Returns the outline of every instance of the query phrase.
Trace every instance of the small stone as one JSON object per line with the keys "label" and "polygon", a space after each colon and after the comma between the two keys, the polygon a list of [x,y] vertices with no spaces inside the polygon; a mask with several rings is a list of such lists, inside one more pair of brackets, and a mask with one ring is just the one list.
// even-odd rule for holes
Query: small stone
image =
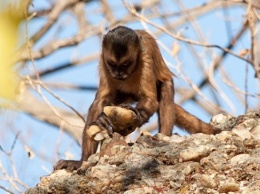
{"label": "small stone", "polygon": [[259,194],[260,193],[260,189],[252,191],[251,190],[250,194]]}
{"label": "small stone", "polygon": [[187,136],[180,136],[175,134],[170,137],[170,142],[179,143],[185,141],[187,138]]}
{"label": "small stone", "polygon": [[112,172],[116,169],[116,165],[110,165],[106,164],[108,165],[103,165],[95,166],[91,168],[92,177],[95,177],[100,179],[107,178],[109,173],[111,175],[113,174],[110,172]]}
{"label": "small stone", "polygon": [[212,117],[210,121],[210,124],[213,125],[217,125],[225,123],[230,119],[233,117],[231,115],[222,113],[223,114],[218,114]]}
{"label": "small stone", "polygon": [[260,147],[260,141],[255,139],[245,139],[243,142],[244,146],[248,148],[252,148],[250,149]]}
{"label": "small stone", "polygon": [[184,175],[192,174],[193,172],[200,168],[200,166],[198,162],[188,162],[186,166],[185,167],[182,172],[183,172]]}
{"label": "small stone", "polygon": [[180,157],[182,160],[183,161],[199,161],[200,159],[209,155],[212,149],[212,146],[201,145],[201,146],[193,148],[191,148],[184,150],[180,152]]}
{"label": "small stone", "polygon": [[245,162],[251,158],[252,157],[248,154],[240,154],[238,155],[237,155],[230,159],[230,161],[231,165],[235,165],[244,163]]}
{"label": "small stone", "polygon": [[219,192],[222,193],[234,192],[239,191],[239,185],[237,183],[233,182],[228,182],[228,181],[224,183],[219,187]]}
{"label": "small stone", "polygon": [[179,183],[173,182],[175,181],[170,181],[170,186],[173,188],[180,188],[182,185]]}
{"label": "small stone", "polygon": [[196,174],[191,178],[193,178],[198,181],[198,182],[201,186],[209,188],[213,188],[217,186],[218,185],[217,181],[212,178],[211,176],[204,174]]}
{"label": "small stone", "polygon": [[250,132],[246,129],[240,126],[234,128],[233,127],[232,132],[239,136],[242,140],[247,139],[251,139],[251,137],[252,137]]}
{"label": "small stone", "polygon": [[241,125],[247,129],[249,129],[249,130],[256,126],[258,122],[256,119],[250,118],[252,119],[248,119],[244,121]]}
{"label": "small stone", "polygon": [[232,138],[232,134],[233,135],[230,131],[223,131],[220,133],[215,135],[216,138],[222,142],[226,142],[228,139]]}
{"label": "small stone", "polygon": [[170,137],[162,134],[161,133],[157,133],[157,134],[153,136],[158,140],[169,142],[170,142]]}
{"label": "small stone", "polygon": [[250,130],[252,137],[257,140],[260,140],[260,124],[258,125],[257,125]]}
{"label": "small stone", "polygon": [[141,194],[142,193],[151,194],[155,193],[155,190],[151,187],[146,187],[145,185],[145,187],[133,189],[129,190],[124,192],[123,194]]}

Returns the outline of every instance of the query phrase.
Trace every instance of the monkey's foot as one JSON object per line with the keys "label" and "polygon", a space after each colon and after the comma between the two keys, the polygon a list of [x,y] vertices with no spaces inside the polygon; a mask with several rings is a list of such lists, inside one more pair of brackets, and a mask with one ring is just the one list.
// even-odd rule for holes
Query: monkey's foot
{"label": "monkey's foot", "polygon": [[219,128],[215,126],[212,126],[213,130],[212,129],[212,134],[214,134],[214,135],[219,133],[223,131]]}
{"label": "monkey's foot", "polygon": [[63,169],[73,172],[71,171],[75,170],[79,169],[82,164],[82,161],[70,160],[59,160],[54,166],[54,170],[59,170]]}

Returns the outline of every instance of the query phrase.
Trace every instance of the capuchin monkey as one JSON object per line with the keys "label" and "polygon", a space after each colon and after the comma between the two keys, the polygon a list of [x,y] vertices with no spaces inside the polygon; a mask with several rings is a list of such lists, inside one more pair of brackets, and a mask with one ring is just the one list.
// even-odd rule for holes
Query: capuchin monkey
{"label": "capuchin monkey", "polygon": [[[200,120],[186,111],[174,102],[174,85],[172,77],[174,75],[168,68],[165,63],[155,40],[150,34],[142,30],[135,30],[122,26],[118,26],[106,34],[103,39],[102,46],[102,50],[99,67],[100,79],[99,89],[96,94],[95,99],[90,108],[83,133],[82,157],[80,161],[68,160],[61,160],[55,165],[54,169],[66,169],[71,171],[77,169],[81,166],[82,162],[87,160],[89,156],[95,153],[97,149],[98,143],[87,136],[86,131],[93,123],[103,129],[107,129],[111,128],[111,123],[104,113],[102,113],[104,107],[112,105],[121,106],[133,110],[137,116],[138,120],[138,127],[140,127],[149,120],[152,115],[157,111],[159,123],[159,132],[168,136],[172,136],[172,130],[174,125],[191,133],[196,133],[215,134],[220,132],[220,130]],[[127,104],[132,104],[136,103],[135,107],[128,106]]]}

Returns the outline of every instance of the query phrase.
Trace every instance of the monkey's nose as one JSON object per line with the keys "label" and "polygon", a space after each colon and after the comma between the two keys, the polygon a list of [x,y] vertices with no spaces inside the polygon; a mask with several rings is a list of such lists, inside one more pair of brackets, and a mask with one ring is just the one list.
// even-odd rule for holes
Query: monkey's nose
{"label": "monkey's nose", "polygon": [[117,77],[121,78],[122,77],[124,76],[124,72],[116,72]]}
{"label": "monkey's nose", "polygon": [[124,80],[128,77],[127,76],[125,73],[121,72],[118,72],[115,74],[116,78],[116,79],[123,80]]}

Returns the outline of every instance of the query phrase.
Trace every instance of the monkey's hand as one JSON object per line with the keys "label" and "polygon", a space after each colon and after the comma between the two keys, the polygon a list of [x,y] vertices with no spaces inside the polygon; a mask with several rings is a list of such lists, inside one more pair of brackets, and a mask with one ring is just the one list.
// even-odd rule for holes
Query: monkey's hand
{"label": "monkey's hand", "polygon": [[149,118],[146,112],[147,111],[141,110],[143,109],[138,109],[128,104],[122,104],[119,106],[125,109],[127,109],[134,112],[135,116],[135,119],[134,124],[135,122],[135,127],[139,127],[143,125],[143,124],[147,122],[148,118]]}
{"label": "monkey's hand", "polygon": [[107,116],[112,124],[112,127],[113,131],[118,133],[124,136],[128,135],[136,129],[138,123],[138,119],[137,116],[134,111],[131,110],[131,108],[127,108],[120,106],[106,106],[103,111]]}
{"label": "monkey's hand", "polygon": [[70,160],[59,160],[54,166],[54,170],[58,170],[65,169],[72,172],[74,170],[76,170],[82,165],[82,161]]}
{"label": "monkey's hand", "polygon": [[90,127],[88,128],[86,132],[89,137],[93,140],[99,141],[105,138],[106,134],[111,134],[114,132],[116,132],[124,136],[128,135],[136,129],[138,122],[138,120],[136,114],[132,111],[128,109],[116,106],[108,106],[104,107],[103,113],[99,116],[96,122],[92,123]]}
{"label": "monkey's hand", "polygon": [[110,120],[107,115],[103,112],[98,116],[98,117],[96,121],[89,124],[89,126],[87,130],[86,131],[87,136],[92,140],[99,141],[100,141],[107,137],[107,136],[111,136],[113,132],[113,123],[110,122]]}

